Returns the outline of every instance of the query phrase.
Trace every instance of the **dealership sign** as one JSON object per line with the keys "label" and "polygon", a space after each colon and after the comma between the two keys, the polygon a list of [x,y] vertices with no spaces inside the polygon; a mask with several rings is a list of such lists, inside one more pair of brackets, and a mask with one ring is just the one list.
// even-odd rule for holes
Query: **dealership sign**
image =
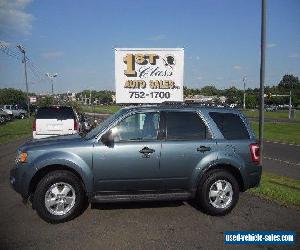
{"label": "dealership sign", "polygon": [[163,48],[157,49],[131,49],[115,48],[115,71],[116,93],[116,103],[159,103],[167,101],[171,102],[178,101],[183,101],[183,80],[184,58],[184,50],[181,48],[175,48],[167,49]]}

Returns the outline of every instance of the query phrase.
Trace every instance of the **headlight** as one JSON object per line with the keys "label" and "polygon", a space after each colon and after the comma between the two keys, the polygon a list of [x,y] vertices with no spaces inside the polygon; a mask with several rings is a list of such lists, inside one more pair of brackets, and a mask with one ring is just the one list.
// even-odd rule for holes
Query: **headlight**
{"label": "headlight", "polygon": [[27,159],[28,156],[26,152],[19,152],[16,158],[16,163],[24,163],[28,160]]}

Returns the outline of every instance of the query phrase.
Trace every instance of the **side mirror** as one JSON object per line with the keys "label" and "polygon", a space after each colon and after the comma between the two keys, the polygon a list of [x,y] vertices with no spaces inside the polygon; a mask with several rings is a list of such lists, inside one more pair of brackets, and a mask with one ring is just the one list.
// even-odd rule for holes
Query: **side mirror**
{"label": "side mirror", "polygon": [[105,145],[109,147],[113,147],[114,141],[113,134],[111,130],[108,131],[104,134],[103,134],[101,138],[101,142]]}

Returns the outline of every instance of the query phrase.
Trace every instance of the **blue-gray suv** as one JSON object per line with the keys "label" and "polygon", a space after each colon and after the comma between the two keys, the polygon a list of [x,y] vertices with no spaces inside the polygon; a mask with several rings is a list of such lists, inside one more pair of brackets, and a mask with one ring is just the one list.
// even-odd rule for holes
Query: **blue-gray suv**
{"label": "blue-gray suv", "polygon": [[86,206],[87,202],[99,203],[167,200],[194,200],[204,212],[213,215],[224,215],[230,212],[238,201],[239,193],[258,185],[260,181],[262,168],[259,163],[259,148],[252,131],[245,117],[238,111],[231,109],[210,108],[193,105],[159,105],[155,106],[139,106],[123,108],[106,120],[99,126],[84,136],[76,135],[63,136],[31,141],[24,144],[17,151],[16,163],[10,173],[10,182],[13,188],[25,199],[29,199],[40,217],[46,221],[52,223],[64,222],[78,216]]}

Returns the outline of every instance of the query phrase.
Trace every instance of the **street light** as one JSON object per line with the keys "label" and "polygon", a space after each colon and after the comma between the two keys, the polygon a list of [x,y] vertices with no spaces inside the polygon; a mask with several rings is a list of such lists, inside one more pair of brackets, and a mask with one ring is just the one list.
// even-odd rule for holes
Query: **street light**
{"label": "street light", "polygon": [[25,79],[26,89],[27,105],[28,116],[30,117],[30,105],[29,96],[28,92],[29,92],[28,88],[27,73],[26,55],[26,51],[24,47],[21,45],[17,45],[17,47],[23,55],[23,59],[22,62],[24,63]]}
{"label": "street light", "polygon": [[52,74],[48,73],[44,74],[50,79],[52,87],[51,90],[52,88],[52,97],[54,94],[53,79],[54,78],[58,76],[58,74],[56,73]]}

